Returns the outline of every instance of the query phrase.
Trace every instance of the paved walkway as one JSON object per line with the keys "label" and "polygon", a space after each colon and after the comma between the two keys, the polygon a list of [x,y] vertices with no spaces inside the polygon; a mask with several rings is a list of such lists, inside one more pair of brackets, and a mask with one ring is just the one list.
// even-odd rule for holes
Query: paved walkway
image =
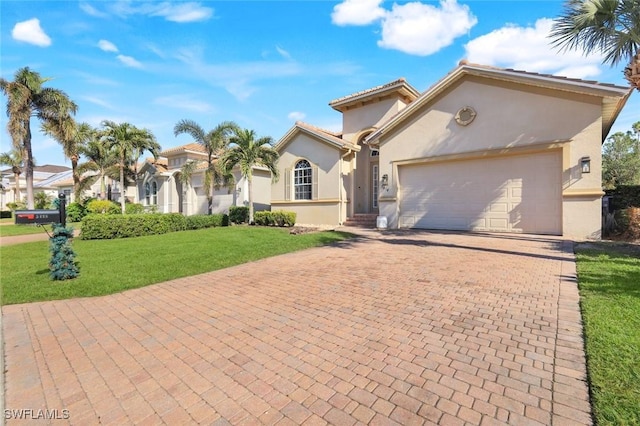
{"label": "paved walkway", "polygon": [[382,237],[372,231],[367,238],[281,256],[109,296],[3,307],[6,360],[6,410],[33,409],[32,413],[68,417],[72,424],[337,424],[560,424],[591,424],[572,245],[556,238],[416,232],[386,232]]}

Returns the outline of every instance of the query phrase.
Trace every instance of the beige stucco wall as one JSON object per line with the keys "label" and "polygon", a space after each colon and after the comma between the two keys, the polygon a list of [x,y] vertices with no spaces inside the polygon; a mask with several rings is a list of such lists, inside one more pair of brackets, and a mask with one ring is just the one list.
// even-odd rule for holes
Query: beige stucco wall
{"label": "beige stucco wall", "polygon": [[[455,85],[433,102],[415,113],[400,126],[380,138],[380,175],[388,174],[390,186],[381,196],[391,199],[380,203],[380,214],[387,216],[390,227],[397,227],[397,166],[397,162],[455,155],[479,156],[483,152],[489,150],[495,154],[503,149],[538,149],[555,141],[572,140],[563,146],[563,188],[565,192],[578,191],[594,193],[590,197],[591,202],[577,202],[575,197],[563,197],[564,224],[563,233],[568,237],[585,238],[599,233],[600,225],[599,193],[601,186],[601,98],[543,89],[534,90],[521,88],[512,84],[499,84],[471,78],[459,84]],[[475,120],[467,127],[458,125],[455,120],[456,111],[465,106],[472,106],[478,114]],[[582,156],[591,156],[591,174],[580,174],[579,163]]]}
{"label": "beige stucco wall", "polygon": [[296,212],[296,224],[301,225],[339,225],[340,207],[338,202],[325,202],[303,201],[297,202],[272,202],[271,207],[271,211],[282,210]]}
{"label": "beige stucco wall", "polygon": [[386,121],[393,115],[402,109],[407,105],[398,98],[389,98],[376,103],[368,104],[358,108],[348,110],[343,113],[343,139],[351,142],[355,144],[360,133],[363,129],[367,129],[373,127],[377,127]]}
{"label": "beige stucco wall", "polygon": [[[293,170],[297,161],[304,159],[308,160],[310,164],[318,168],[318,200],[338,200],[341,188],[341,181],[339,177],[339,168],[340,152],[338,148],[313,138],[300,132],[285,148],[280,150],[280,157],[277,164],[279,171],[280,179],[271,185],[271,201],[285,201],[285,174],[287,169]],[[293,200],[293,176],[291,176],[291,190],[290,199]]]}

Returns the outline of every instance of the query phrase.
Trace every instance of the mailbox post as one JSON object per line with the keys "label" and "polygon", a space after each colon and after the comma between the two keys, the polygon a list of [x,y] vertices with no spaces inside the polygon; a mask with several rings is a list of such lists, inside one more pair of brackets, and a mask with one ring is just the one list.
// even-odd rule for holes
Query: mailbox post
{"label": "mailbox post", "polygon": [[61,193],[59,196],[59,203],[58,210],[47,209],[29,210],[15,210],[15,224],[31,224],[44,225],[54,223],[61,223],[63,227],[66,226],[66,217],[65,194]]}

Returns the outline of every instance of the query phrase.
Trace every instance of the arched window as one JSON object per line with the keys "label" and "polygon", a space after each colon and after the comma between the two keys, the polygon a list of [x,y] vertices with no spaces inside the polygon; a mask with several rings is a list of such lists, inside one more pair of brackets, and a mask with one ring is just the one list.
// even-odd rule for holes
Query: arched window
{"label": "arched window", "polygon": [[153,205],[157,205],[157,183],[154,181],[151,186],[152,203]]}
{"label": "arched window", "polygon": [[294,171],[294,191],[296,200],[312,200],[312,187],[313,183],[312,168],[310,164],[307,160],[301,160],[296,163]]}
{"label": "arched window", "polygon": [[151,187],[149,182],[145,183],[145,203],[146,205],[150,205],[150,201]]}

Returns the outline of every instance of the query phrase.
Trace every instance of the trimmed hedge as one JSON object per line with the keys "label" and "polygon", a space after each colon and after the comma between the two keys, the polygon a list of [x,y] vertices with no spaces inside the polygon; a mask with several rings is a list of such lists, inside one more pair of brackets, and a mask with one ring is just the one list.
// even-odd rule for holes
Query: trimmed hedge
{"label": "trimmed hedge", "polygon": [[[201,215],[186,217],[179,213],[157,214],[112,215],[90,214],[83,219],[81,229],[81,239],[106,239],[123,238],[162,234],[171,232],[217,226],[226,226],[228,219],[225,215]],[[208,216],[210,219],[201,219],[200,216]]]}
{"label": "trimmed hedge", "polygon": [[126,203],[125,206],[125,214],[141,214],[145,213],[145,208],[142,204],[138,203]]}
{"label": "trimmed hedge", "polygon": [[238,224],[243,223],[247,223],[249,220],[249,207],[243,206],[231,206],[229,209],[229,220],[233,223]]}
{"label": "trimmed hedge", "polygon": [[80,222],[88,213],[86,209],[82,204],[76,202],[72,202],[66,208],[67,222]]}
{"label": "trimmed hedge", "polygon": [[259,211],[254,213],[254,220],[256,225],[269,226],[275,226],[282,227],[286,226],[290,227],[294,225],[296,220],[296,212],[280,211]]}
{"label": "trimmed hedge", "polygon": [[225,214],[218,214],[206,215],[202,215],[195,215],[186,217],[186,229],[191,230],[206,228],[211,227],[229,226],[229,216]]}

